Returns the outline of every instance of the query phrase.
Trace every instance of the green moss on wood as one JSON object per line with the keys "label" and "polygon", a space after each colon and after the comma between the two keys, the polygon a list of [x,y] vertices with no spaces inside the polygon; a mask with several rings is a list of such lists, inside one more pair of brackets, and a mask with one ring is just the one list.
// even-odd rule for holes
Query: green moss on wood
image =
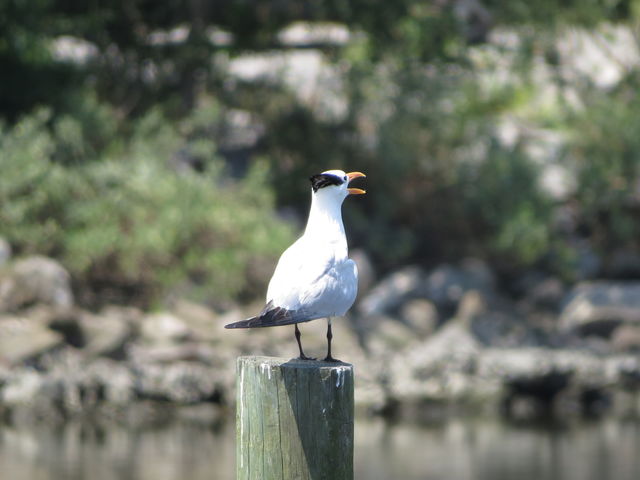
{"label": "green moss on wood", "polygon": [[320,480],[342,480],[353,479],[353,397],[354,387],[353,368],[350,364],[301,361],[266,357],[239,357],[237,365],[238,396],[237,401],[237,480],[284,480],[297,479]]}

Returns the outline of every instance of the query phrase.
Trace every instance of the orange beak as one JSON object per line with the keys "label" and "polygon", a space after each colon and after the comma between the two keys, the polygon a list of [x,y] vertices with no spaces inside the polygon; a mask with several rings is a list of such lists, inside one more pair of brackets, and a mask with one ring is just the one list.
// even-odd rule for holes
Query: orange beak
{"label": "orange beak", "polygon": [[[351,172],[346,174],[350,182],[356,178],[362,177],[366,177],[366,175],[360,172]],[[366,191],[358,188],[348,188],[348,193],[353,195],[364,194],[366,193]]]}

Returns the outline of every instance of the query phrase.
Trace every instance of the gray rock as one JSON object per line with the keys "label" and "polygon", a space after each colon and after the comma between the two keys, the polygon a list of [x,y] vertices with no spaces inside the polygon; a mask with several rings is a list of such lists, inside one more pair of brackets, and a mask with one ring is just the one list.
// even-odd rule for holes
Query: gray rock
{"label": "gray rock", "polygon": [[57,262],[49,258],[38,256],[34,256],[16,261],[8,270],[0,281],[0,311],[15,311],[24,306],[41,303],[55,306],[68,307],[73,304],[73,296],[70,284],[70,277],[67,271]]}
{"label": "gray rock", "polygon": [[365,250],[361,249],[356,249],[350,252],[350,256],[355,262],[358,268],[358,289],[359,295],[364,295],[371,289],[374,284],[376,276],[375,269],[369,256]]}
{"label": "gray rock", "polygon": [[487,312],[487,302],[484,296],[478,291],[472,290],[467,292],[466,292],[459,303],[455,316],[455,318],[469,326],[471,321],[478,316]]}
{"label": "gray rock", "polygon": [[485,296],[489,296],[493,293],[495,281],[493,273],[483,261],[475,259],[466,259],[458,266],[443,264],[426,274],[419,266],[409,266],[395,272],[381,280],[361,301],[358,306],[358,313],[365,316],[369,315],[395,313],[401,305],[411,299],[420,298],[427,299],[434,303],[439,310],[447,315],[454,312],[465,293],[473,290],[481,292]]}
{"label": "gray rock", "polygon": [[[214,364],[217,359],[216,350],[208,344],[196,342],[184,342],[177,344],[172,344],[132,345],[129,353],[134,363],[152,363],[156,364],[163,363],[169,363],[181,361],[197,361],[209,365]],[[234,361],[231,357],[229,360]]]}
{"label": "gray rock", "polygon": [[388,313],[399,307],[402,303],[410,298],[415,298],[421,296],[423,292],[424,280],[424,272],[419,266],[409,266],[395,272],[381,280],[358,304],[358,312],[363,316]]}
{"label": "gray rock", "polygon": [[449,312],[455,310],[466,292],[474,290],[480,292],[486,296],[490,295],[494,289],[495,280],[492,272],[483,261],[475,259],[467,259],[458,266],[445,264],[438,267],[429,273],[425,281],[425,296],[430,300],[440,309]]}
{"label": "gray rock", "polygon": [[128,343],[133,337],[133,330],[130,324],[116,310],[112,310],[96,315],[85,312],[81,315],[79,322],[85,344],[83,349],[85,354],[92,356],[105,356],[117,359],[124,359],[126,355],[126,347]]}
{"label": "gray rock", "polygon": [[12,407],[20,405],[28,406],[33,404],[38,397],[43,385],[43,376],[32,368],[22,368],[14,371],[12,375],[5,379],[3,387],[0,391],[0,403],[6,407]]}
{"label": "gray rock", "polygon": [[524,302],[526,307],[530,310],[545,310],[557,312],[566,294],[565,288],[562,282],[556,277],[545,277],[533,282],[525,293],[525,298]]}
{"label": "gray rock", "polygon": [[7,264],[11,257],[12,251],[10,245],[4,238],[0,237],[0,268]]}
{"label": "gray rock", "polygon": [[99,400],[111,406],[117,406],[128,405],[135,400],[135,388],[136,386],[134,376],[130,368],[121,362],[101,358],[90,363],[86,370],[86,378],[89,379],[91,384],[96,386],[99,394]]}
{"label": "gray rock", "polygon": [[584,336],[593,335],[604,337],[609,337],[615,328],[621,324],[640,325],[640,282],[602,282],[584,283],[579,284],[567,295],[560,317],[559,325],[564,330],[574,332]]}
{"label": "gray rock", "polygon": [[636,326],[630,325],[619,325],[614,331],[611,337],[611,344],[614,350],[620,352],[633,352],[640,353],[640,325]]}
{"label": "gray rock", "polygon": [[133,376],[125,364],[107,359],[100,359],[88,362],[80,352],[70,347],[43,355],[38,371],[25,368],[14,369],[0,387],[0,405],[12,410],[16,408],[28,408],[46,417],[59,415],[66,416],[85,413],[96,407],[105,406],[113,407],[127,405],[135,399],[135,385]]}
{"label": "gray rock", "polygon": [[181,320],[193,334],[197,339],[215,342],[220,340],[220,336],[225,330],[217,327],[222,327],[223,325],[219,318],[219,315],[212,310],[203,305],[185,300],[179,300],[171,307],[171,313]]}
{"label": "gray rock", "polygon": [[588,242],[581,240],[575,242],[574,248],[573,250],[576,256],[574,271],[574,275],[581,280],[590,280],[596,278],[600,273],[602,269],[602,258],[593,248]]}
{"label": "gray rock", "polygon": [[542,348],[528,348],[506,349],[490,348],[485,350],[478,356],[477,369],[478,375],[489,377],[498,377],[502,382],[515,381],[533,381],[544,377],[553,372],[565,374],[573,374],[576,370],[579,359],[590,359],[591,355],[561,356],[565,353]]}
{"label": "gray rock", "polygon": [[397,353],[389,363],[389,372],[387,380],[391,391],[390,396],[401,404],[411,405],[420,404],[426,401],[455,401],[476,396],[492,395],[499,386],[488,382],[479,384],[473,373],[475,369],[475,362],[480,350],[480,346],[463,321],[451,321],[432,336],[412,347]]}
{"label": "gray rock", "polygon": [[366,336],[366,342],[367,350],[373,355],[380,357],[389,358],[398,351],[406,349],[409,345],[416,342],[418,338],[410,328],[401,322],[392,318],[384,316],[379,316],[374,319],[373,324],[368,330]]}
{"label": "gray rock", "polygon": [[[481,378],[489,378],[499,381],[503,387],[503,406],[507,415],[522,419],[529,419],[536,416],[553,414],[562,416],[594,413],[595,410],[604,406],[601,402],[605,399],[613,385],[620,385],[621,379],[620,359],[603,359],[591,353],[575,350],[555,350],[543,348],[520,348],[516,349],[486,349],[477,359],[477,375]],[[528,406],[523,412],[522,405]]]}
{"label": "gray rock", "polygon": [[178,362],[167,365],[145,364],[137,366],[134,371],[136,380],[136,390],[139,397],[144,399],[165,400],[185,404],[210,401],[219,394],[219,385],[220,381],[214,370],[195,362]]}
{"label": "gray rock", "polygon": [[22,315],[38,322],[52,330],[62,335],[66,344],[79,348],[85,345],[86,341],[80,323],[80,319],[83,313],[81,309],[64,307],[54,307],[41,304],[22,311]]}
{"label": "gray rock", "polygon": [[469,291],[464,295],[456,313],[456,318],[466,321],[475,338],[484,346],[509,347],[528,346],[546,344],[544,336],[533,329],[529,319],[517,313],[510,302],[506,302],[502,299],[494,298],[490,309],[488,301],[479,291]]}
{"label": "gray rock", "polygon": [[604,269],[608,278],[640,278],[640,252],[632,250],[616,250],[608,260]]}
{"label": "gray rock", "polygon": [[192,331],[184,321],[175,315],[168,312],[162,312],[146,315],[142,320],[140,333],[143,339],[151,343],[166,343],[177,342],[189,339],[192,335]]}
{"label": "gray rock", "polygon": [[415,333],[421,338],[427,337],[433,333],[437,327],[439,319],[437,310],[434,304],[428,300],[424,299],[411,299],[402,306],[400,312],[400,317],[405,324]]}
{"label": "gray rock", "polygon": [[32,319],[20,317],[0,317],[0,363],[5,362],[11,365],[17,365],[37,358],[47,352],[62,345],[64,341],[61,335],[49,329],[40,322]]}

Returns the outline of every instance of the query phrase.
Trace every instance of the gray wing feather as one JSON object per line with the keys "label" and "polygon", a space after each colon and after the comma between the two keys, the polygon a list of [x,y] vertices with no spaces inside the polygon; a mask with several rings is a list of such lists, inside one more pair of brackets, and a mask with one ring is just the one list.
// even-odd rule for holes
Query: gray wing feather
{"label": "gray wing feather", "polygon": [[226,329],[245,328],[258,328],[280,326],[306,322],[322,317],[322,315],[315,315],[303,310],[290,310],[280,307],[274,307],[272,302],[269,302],[259,315],[240,321],[225,325]]}

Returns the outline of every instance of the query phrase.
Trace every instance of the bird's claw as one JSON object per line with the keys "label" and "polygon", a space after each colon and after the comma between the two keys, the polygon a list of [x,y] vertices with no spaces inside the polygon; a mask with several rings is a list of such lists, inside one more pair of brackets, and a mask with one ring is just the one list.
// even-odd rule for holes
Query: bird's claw
{"label": "bird's claw", "polygon": [[325,362],[338,363],[342,363],[342,361],[338,359],[334,358],[331,356],[327,356],[322,360]]}
{"label": "bird's claw", "polygon": [[313,357],[308,357],[305,355],[301,355],[297,358],[300,360],[310,361],[314,361],[317,359]]}

